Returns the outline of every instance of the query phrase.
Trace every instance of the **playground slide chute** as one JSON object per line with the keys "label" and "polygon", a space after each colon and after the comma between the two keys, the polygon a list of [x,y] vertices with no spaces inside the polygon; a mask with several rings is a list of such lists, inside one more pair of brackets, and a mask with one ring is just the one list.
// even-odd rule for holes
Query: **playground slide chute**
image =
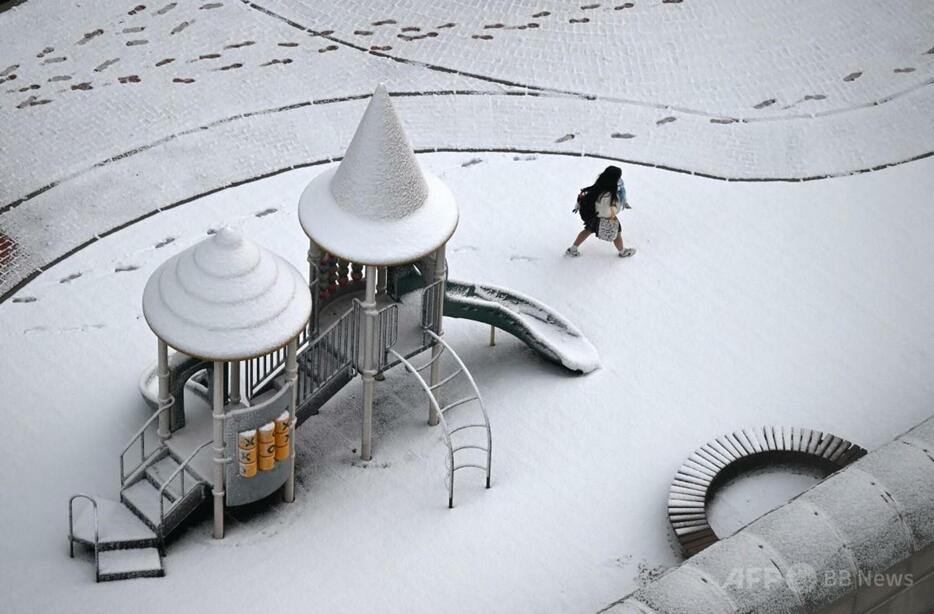
{"label": "playground slide chute", "polygon": [[573,371],[588,373],[600,367],[597,350],[574,325],[545,305],[531,298],[512,291],[494,286],[460,282],[448,279],[446,286],[444,316],[469,319],[489,324],[506,331],[518,338],[543,357]]}

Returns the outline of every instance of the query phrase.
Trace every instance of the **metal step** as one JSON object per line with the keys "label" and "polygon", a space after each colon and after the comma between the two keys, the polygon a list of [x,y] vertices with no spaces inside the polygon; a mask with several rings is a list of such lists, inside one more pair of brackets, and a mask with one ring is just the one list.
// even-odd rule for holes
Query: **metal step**
{"label": "metal step", "polygon": [[[137,516],[121,503],[100,497],[96,497],[99,528],[99,550],[102,552],[111,550],[155,546],[159,544],[155,532],[140,520]],[[74,530],[72,539],[76,542],[94,547],[94,507],[88,504],[80,507],[74,517]]]}
{"label": "metal step", "polygon": [[[180,464],[174,457],[168,455],[148,466],[145,471],[145,476],[152,484],[158,488],[165,484],[168,480],[178,468]],[[181,474],[179,474],[166,489],[166,493],[172,501],[178,500],[181,496]],[[187,469],[184,471],[185,489],[188,490],[200,480]]]}
{"label": "metal step", "polygon": [[161,554],[157,548],[150,547],[108,551],[99,553],[97,577],[98,581],[109,581],[147,577],[160,577],[165,575]]}
{"label": "metal step", "polygon": [[[121,492],[121,501],[154,531],[158,531],[161,520],[161,512],[158,489],[146,479],[140,479]],[[168,499],[164,504],[166,508],[170,505]]]}

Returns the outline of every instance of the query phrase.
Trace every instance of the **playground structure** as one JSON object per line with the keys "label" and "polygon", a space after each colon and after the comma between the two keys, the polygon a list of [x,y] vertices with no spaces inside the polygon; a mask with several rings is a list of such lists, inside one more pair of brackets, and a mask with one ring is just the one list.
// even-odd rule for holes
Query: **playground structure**
{"label": "playground structure", "polygon": [[69,501],[69,541],[93,548],[97,581],[164,575],[164,540],[210,496],[213,500],[214,538],[224,537],[224,508],[261,500],[281,488],[286,501],[294,500],[295,453],[293,432],[359,373],[363,385],[360,457],[372,459],[373,403],[378,381],[385,372],[401,364],[426,394],[429,426],[440,425],[447,450],[448,507],[454,507],[454,474],[468,468],[484,471],[486,488],[490,487],[493,433],[480,392],[466,365],[443,337],[443,316],[472,319],[491,326],[491,344],[496,327],[510,332],[547,360],[581,373],[600,366],[595,349],[570,322],[535,300],[504,289],[449,280],[444,247],[458,225],[456,201],[442,181],[421,171],[384,87],[375,91],[340,166],[317,176],[302,193],[298,218],[309,239],[307,281],[290,264],[227,228],[169,259],[151,276],[143,296],[145,318],[158,338],[158,362],[138,382],[143,397],[154,412],[120,453],[120,502],[78,494]]}

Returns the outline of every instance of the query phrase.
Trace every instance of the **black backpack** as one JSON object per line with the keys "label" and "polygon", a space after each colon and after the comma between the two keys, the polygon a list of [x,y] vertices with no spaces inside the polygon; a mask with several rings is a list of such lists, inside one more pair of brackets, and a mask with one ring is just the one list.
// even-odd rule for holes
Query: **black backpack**
{"label": "black backpack", "polygon": [[587,198],[587,188],[583,188],[579,193],[577,199],[577,205],[575,209],[579,214],[582,220],[587,223],[596,216],[595,206],[595,202]]}

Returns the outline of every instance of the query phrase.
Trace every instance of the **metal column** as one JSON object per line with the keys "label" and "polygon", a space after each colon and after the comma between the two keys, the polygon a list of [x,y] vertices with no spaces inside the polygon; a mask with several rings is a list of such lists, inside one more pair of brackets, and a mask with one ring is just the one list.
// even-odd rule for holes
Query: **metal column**
{"label": "metal column", "polygon": [[283,492],[283,497],[286,502],[293,502],[294,498],[296,443],[295,435],[296,421],[297,389],[297,353],[298,345],[297,338],[293,338],[287,345],[287,352],[285,370],[286,382],[291,388],[289,410],[290,415],[289,426],[290,460],[291,464],[290,473]]}
{"label": "metal column", "polygon": [[225,363],[221,361],[215,361],[213,367],[213,445],[214,455],[213,506],[213,535],[215,539],[222,539],[224,535],[224,498],[225,494],[224,467],[225,462],[224,417],[224,371]]}
{"label": "metal column", "polygon": [[[432,309],[434,316],[431,329],[439,336],[443,336],[443,328],[442,324],[445,289],[445,281],[447,271],[445,249],[445,244],[436,250],[434,255],[432,283],[440,280],[441,284],[437,288],[437,290],[431,298],[434,302]],[[440,343],[433,343],[431,355],[432,361],[430,369],[430,386],[436,386],[441,380],[441,361],[436,359],[444,350]],[[430,403],[428,424],[432,426],[439,424],[440,418],[434,404]],[[433,394],[438,406],[441,406],[440,390],[433,388]]]}
{"label": "metal column", "polygon": [[157,361],[158,393],[158,407],[161,413],[158,419],[158,436],[163,442],[171,437],[171,409],[167,411],[163,411],[165,407],[169,404],[171,399],[170,388],[168,364],[168,346],[162,339],[158,339],[158,357]]}
{"label": "metal column", "polygon": [[359,329],[362,335],[360,342],[361,360],[362,364],[359,368],[363,382],[363,409],[361,451],[361,459],[367,461],[371,460],[372,419],[375,379],[377,372],[376,368],[378,364],[377,331],[376,321],[377,317],[376,301],[377,267],[367,264],[365,274],[366,290],[365,299],[362,303],[363,313],[363,322]]}

